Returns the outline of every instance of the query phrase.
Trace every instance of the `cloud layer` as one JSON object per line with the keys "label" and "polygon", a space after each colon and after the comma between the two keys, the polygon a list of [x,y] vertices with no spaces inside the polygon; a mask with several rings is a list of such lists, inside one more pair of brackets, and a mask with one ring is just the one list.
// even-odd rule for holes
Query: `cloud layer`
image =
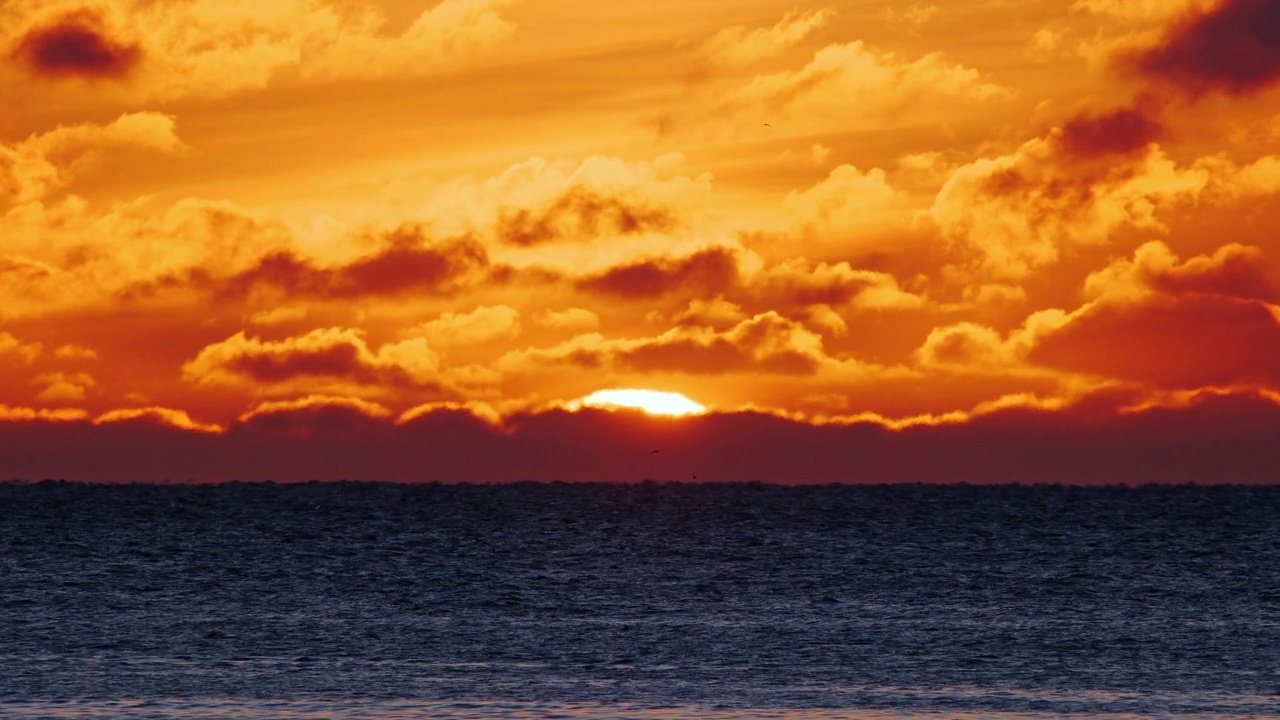
{"label": "cloud layer", "polygon": [[[0,459],[0,475],[102,479],[359,478],[382,479],[759,479],[779,482],[1273,480],[1280,318],[1278,20],[1273,3],[1256,0],[1053,0],[1037,3],[786,5],[770,0],[714,10],[692,2],[625,10],[506,0],[260,0],[11,0],[0,5],[0,97],[20,98],[0,118]],[[632,388],[683,394],[712,412],[670,423],[632,414],[567,410],[595,391]],[[669,465],[646,464],[655,446]]]}

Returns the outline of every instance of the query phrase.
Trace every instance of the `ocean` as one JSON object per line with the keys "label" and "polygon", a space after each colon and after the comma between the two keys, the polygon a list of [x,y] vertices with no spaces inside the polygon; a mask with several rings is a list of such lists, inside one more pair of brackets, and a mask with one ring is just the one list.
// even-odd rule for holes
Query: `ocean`
{"label": "ocean", "polygon": [[1280,487],[1170,486],[1115,487],[920,485],[788,487],[757,484],[618,484],[402,485],[375,483],[168,485],[0,484],[0,718],[725,718],[943,718],[1280,718]]}

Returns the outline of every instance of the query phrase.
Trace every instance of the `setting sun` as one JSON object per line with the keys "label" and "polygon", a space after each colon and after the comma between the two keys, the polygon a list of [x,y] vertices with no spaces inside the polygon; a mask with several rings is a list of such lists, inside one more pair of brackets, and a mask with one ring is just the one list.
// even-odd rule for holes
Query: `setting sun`
{"label": "setting sun", "polygon": [[674,416],[682,416],[705,413],[707,408],[678,393],[639,389],[612,389],[594,392],[578,401],[582,406],[602,408],[632,408],[641,410],[651,415]]}

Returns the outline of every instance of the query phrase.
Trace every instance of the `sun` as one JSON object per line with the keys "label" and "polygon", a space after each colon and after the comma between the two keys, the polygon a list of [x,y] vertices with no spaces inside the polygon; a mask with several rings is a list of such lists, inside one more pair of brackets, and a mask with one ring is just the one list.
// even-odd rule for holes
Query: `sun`
{"label": "sun", "polygon": [[679,393],[639,389],[608,389],[594,392],[576,401],[571,405],[601,408],[632,408],[641,410],[651,415],[670,416],[675,417],[706,413],[706,407]]}

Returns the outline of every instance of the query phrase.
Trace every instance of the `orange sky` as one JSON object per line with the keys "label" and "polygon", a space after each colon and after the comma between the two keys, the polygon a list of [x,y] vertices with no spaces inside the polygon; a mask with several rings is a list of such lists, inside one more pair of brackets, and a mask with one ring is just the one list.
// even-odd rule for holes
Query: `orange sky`
{"label": "orange sky", "polygon": [[[876,480],[1277,481],[1280,462],[1280,8],[1271,0],[1043,0],[631,3],[537,0],[7,0],[0,8],[0,478],[159,479],[731,479],[810,482]],[[672,420],[574,408],[573,400],[608,387],[677,391],[710,408],[710,415]],[[662,463],[642,449],[656,441],[665,446]]]}

